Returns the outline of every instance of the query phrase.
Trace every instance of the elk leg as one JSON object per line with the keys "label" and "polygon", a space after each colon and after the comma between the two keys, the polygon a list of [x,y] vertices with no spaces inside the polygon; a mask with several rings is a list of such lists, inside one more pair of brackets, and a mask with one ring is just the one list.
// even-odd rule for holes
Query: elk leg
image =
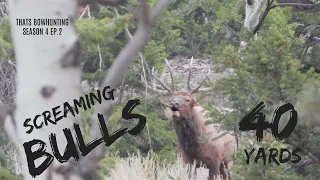
{"label": "elk leg", "polygon": [[209,168],[209,176],[208,180],[215,180],[219,179],[217,178],[219,174],[220,163],[214,163],[216,164],[212,164]]}
{"label": "elk leg", "polygon": [[223,162],[220,166],[220,178],[223,180],[228,180],[228,177],[225,170],[225,168]]}
{"label": "elk leg", "polygon": [[[227,180],[232,180],[231,176],[231,172],[229,171],[227,171],[226,174],[228,178]],[[229,167],[227,162],[225,165],[226,170],[228,170],[230,166]]]}

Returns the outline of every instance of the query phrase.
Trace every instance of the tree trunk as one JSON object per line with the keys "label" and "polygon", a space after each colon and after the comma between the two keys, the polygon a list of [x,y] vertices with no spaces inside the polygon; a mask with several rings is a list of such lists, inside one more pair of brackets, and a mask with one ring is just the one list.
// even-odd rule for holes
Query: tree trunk
{"label": "tree trunk", "polygon": [[[244,26],[243,26],[247,32],[252,32],[257,25],[258,25],[261,12],[262,12],[262,9],[267,0],[246,0],[246,4],[245,9],[246,9],[245,14]],[[246,41],[244,40],[242,40],[240,44],[240,48],[243,49],[246,45]],[[257,36],[257,34],[254,34],[253,37],[254,40],[256,40]]]}
{"label": "tree trunk", "polygon": [[[63,166],[67,166],[71,162],[59,163],[55,158],[47,170],[34,178],[30,175],[28,167],[26,154],[22,143],[28,142],[34,139],[38,139],[46,143],[46,152],[52,154],[49,139],[49,133],[55,133],[60,153],[63,154],[67,142],[63,132],[64,127],[73,130],[72,126],[76,118],[69,114],[67,118],[63,118],[54,125],[49,122],[47,126],[43,123],[43,128],[35,129],[29,134],[25,132],[30,128],[24,126],[24,122],[27,118],[31,118],[29,124],[33,124],[33,120],[36,115],[40,115],[37,119],[37,124],[41,125],[44,119],[42,114],[45,110],[51,112],[51,120],[54,120],[52,112],[52,108],[60,106],[57,110],[62,112],[57,116],[63,116],[63,103],[74,99],[78,99],[80,95],[80,69],[78,66],[77,58],[80,49],[77,36],[73,26],[73,22],[76,12],[77,4],[77,0],[70,0],[66,1],[62,0],[12,0],[8,1],[10,13],[10,23],[17,64],[17,82],[16,109],[13,116],[7,116],[5,121],[8,134],[13,140],[19,152],[22,163],[23,175],[25,180],[50,180],[62,180],[67,179],[56,171]],[[68,19],[70,25],[66,26],[62,26],[62,35],[23,35],[23,28],[33,28],[33,20],[36,18],[51,18]],[[29,18],[32,22],[32,26],[17,26],[17,18]],[[45,159],[39,157],[35,162],[36,167],[40,165]],[[52,27],[59,28],[61,26],[44,26],[44,33],[47,27],[49,32]],[[34,152],[38,145],[32,148]]]}
{"label": "tree trunk", "polygon": [[[64,102],[68,102],[72,106],[74,99],[79,100],[80,94],[80,78],[81,73],[78,60],[80,49],[78,39],[73,24],[77,10],[77,0],[71,0],[67,1],[59,0],[31,0],[27,1],[23,0],[13,0],[9,2],[11,28],[17,64],[17,79],[16,110],[10,112],[0,105],[0,118],[5,117],[5,126],[7,132],[18,148],[22,163],[23,174],[25,180],[98,180],[97,169],[99,161],[104,157],[105,146],[101,145],[97,147],[83,158],[76,164],[72,157],[68,162],[61,163],[54,159],[50,166],[34,178],[30,174],[23,144],[37,138],[47,144],[45,152],[53,154],[50,147],[49,136],[51,133],[55,133],[60,154],[63,155],[67,144],[68,143],[62,129],[69,128],[73,131],[73,122],[79,123],[79,116],[72,117],[69,113],[55,124],[48,123],[48,126],[41,124],[44,120],[43,114],[47,115],[50,112],[52,122],[54,123],[56,116],[61,117],[64,113]],[[148,8],[148,2],[145,0],[139,0],[140,14],[138,28],[133,37],[124,49],[120,52],[115,61],[109,69],[107,75],[104,79],[101,86],[103,88],[109,86],[113,89],[117,88],[121,83],[126,70],[134,59],[138,52],[143,50],[149,39],[153,27],[162,10],[169,2],[169,0],[159,0],[150,11]],[[46,34],[37,36],[27,35],[23,35],[23,31],[21,26],[17,26],[17,18],[30,18],[33,22],[34,18],[51,19],[55,18],[64,19],[68,19],[69,25],[62,27],[62,35],[48,35]],[[113,104],[107,101],[101,104],[96,104],[95,109],[92,115],[93,120],[97,118],[97,114],[105,112],[105,119],[107,122]],[[120,0],[78,0],[82,5],[86,3],[100,3],[112,5],[121,4],[126,1]],[[92,122],[90,133],[90,140],[101,137],[98,120]],[[28,134],[29,124],[33,124],[35,117],[37,126],[43,125],[43,128],[35,129]],[[37,150],[39,143],[29,148],[32,153],[39,151],[41,156],[41,149]],[[42,157],[36,158],[35,166],[38,167],[45,159]],[[30,118],[29,123],[25,120]],[[50,28],[53,26],[48,26],[50,34]],[[24,26],[29,28],[34,26]],[[60,28],[58,25],[53,27]],[[74,137],[74,142],[77,142]]]}

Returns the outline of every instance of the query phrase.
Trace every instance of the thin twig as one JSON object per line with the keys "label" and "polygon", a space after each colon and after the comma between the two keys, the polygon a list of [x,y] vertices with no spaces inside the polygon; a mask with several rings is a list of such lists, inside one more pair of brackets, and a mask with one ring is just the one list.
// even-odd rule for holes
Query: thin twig
{"label": "thin twig", "polygon": [[82,18],[87,11],[89,7],[89,6],[88,4],[80,16],[79,19],[83,19]]}
{"label": "thin twig", "polygon": [[310,4],[296,3],[281,3],[279,4],[278,4],[270,6],[270,9],[272,9],[276,7],[285,7],[289,6],[294,7],[299,6],[306,7],[315,6],[318,4]]}

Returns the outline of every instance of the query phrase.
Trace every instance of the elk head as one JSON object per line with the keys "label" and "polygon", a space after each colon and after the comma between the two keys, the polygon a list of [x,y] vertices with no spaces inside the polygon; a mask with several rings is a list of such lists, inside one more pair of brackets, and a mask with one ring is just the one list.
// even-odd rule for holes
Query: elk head
{"label": "elk head", "polygon": [[[171,78],[171,89],[167,86],[156,76],[154,67],[153,69],[152,67],[152,74],[153,76],[157,81],[167,92],[164,93],[163,91],[157,89],[157,93],[162,92],[160,96],[158,96],[158,101],[162,104],[161,109],[159,113],[159,117],[164,120],[168,120],[171,116],[175,120],[179,120],[183,118],[191,118],[191,116],[192,110],[194,106],[198,105],[197,99],[193,96],[193,94],[199,91],[202,83],[198,84],[200,85],[194,89],[191,89],[190,83],[191,73],[192,68],[193,56],[189,65],[189,73],[187,83],[188,87],[188,91],[175,92],[175,88],[173,74],[170,66],[166,58],[165,60],[166,64],[169,70],[169,71]],[[202,89],[201,91],[207,91],[211,89],[205,89],[207,90]],[[209,69],[209,75],[210,73],[210,67]]]}

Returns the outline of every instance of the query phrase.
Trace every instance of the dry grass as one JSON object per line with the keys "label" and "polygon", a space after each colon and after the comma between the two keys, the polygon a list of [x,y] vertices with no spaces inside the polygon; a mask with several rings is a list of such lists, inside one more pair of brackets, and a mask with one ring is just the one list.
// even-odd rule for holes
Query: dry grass
{"label": "dry grass", "polygon": [[[160,163],[154,156],[150,155],[143,157],[139,154],[137,155],[131,155],[127,158],[123,158],[116,164],[115,169],[111,171],[111,176],[106,178],[105,180],[186,180],[190,179],[188,171],[194,172],[195,168],[195,164],[191,166],[183,163],[182,159],[179,155],[176,162],[170,164]],[[195,179],[200,180],[208,180],[208,171],[205,167],[201,167],[196,169]]]}

